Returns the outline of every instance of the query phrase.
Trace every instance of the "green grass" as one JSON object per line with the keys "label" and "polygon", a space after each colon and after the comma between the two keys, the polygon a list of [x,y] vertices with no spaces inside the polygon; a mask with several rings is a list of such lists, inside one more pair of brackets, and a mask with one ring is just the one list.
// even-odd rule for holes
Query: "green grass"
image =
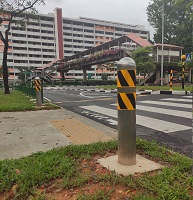
{"label": "green grass", "polygon": [[[137,86],[137,89],[140,90],[170,90],[170,87],[168,86]],[[117,85],[106,85],[108,86],[103,85],[105,86],[97,86],[98,88],[111,89],[116,89],[117,87]],[[192,86],[185,86],[184,89],[184,91],[193,91],[193,90]],[[182,90],[182,87],[180,86],[174,86],[173,85],[172,90]]]}
{"label": "green grass", "polygon": [[32,101],[31,97],[29,97],[25,95],[18,91],[11,91],[11,94],[7,94],[5,95],[1,89],[0,92],[0,112],[7,112],[24,111],[38,110],[47,109],[58,109],[59,107],[50,103],[46,103],[44,106],[38,108],[36,107],[36,103],[33,101]]}
{"label": "green grass", "polygon": [[[71,146],[57,148],[44,153],[37,153],[22,159],[14,160],[6,160],[0,161],[0,192],[10,191],[13,186],[16,186],[14,199],[27,199],[30,195],[34,199],[46,199],[46,189],[43,195],[38,194],[37,189],[40,186],[50,185],[50,183],[54,183],[54,179],[60,178],[63,181],[57,184],[57,188],[67,189],[74,188],[80,188],[79,200],[102,200],[111,199],[111,194],[116,186],[117,185],[123,185],[129,190],[137,192],[132,195],[130,199],[140,200],[163,199],[171,200],[175,199],[184,200],[189,200],[193,198],[190,193],[193,189],[193,179],[191,173],[191,168],[192,164],[191,159],[177,153],[174,153],[164,147],[160,146],[156,143],[138,139],[137,142],[137,149],[139,153],[148,158],[158,162],[166,166],[161,170],[153,173],[155,174],[146,173],[136,176],[131,175],[123,177],[124,176],[118,176],[115,172],[104,174],[99,174],[95,175],[93,170],[89,173],[85,174],[80,167],[81,160],[92,160],[93,156],[98,155],[104,156],[106,152],[115,152],[117,149],[117,141],[112,141],[105,143],[100,142],[88,145],[69,145]],[[81,187],[91,183],[100,183],[104,185],[109,185],[113,188],[109,191],[102,189],[97,191],[93,194],[85,195],[81,191]]]}

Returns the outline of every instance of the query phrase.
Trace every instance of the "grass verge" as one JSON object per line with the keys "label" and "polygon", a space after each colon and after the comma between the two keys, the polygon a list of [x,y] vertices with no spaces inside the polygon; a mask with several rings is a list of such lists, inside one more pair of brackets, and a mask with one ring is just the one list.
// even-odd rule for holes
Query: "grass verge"
{"label": "grass verge", "polygon": [[36,110],[51,109],[58,109],[59,107],[50,103],[46,103],[42,106],[41,107],[37,107],[35,102],[29,97],[25,96],[25,95],[18,91],[12,91],[11,94],[4,94],[3,91],[0,91],[0,112],[7,112],[24,111]]}
{"label": "grass verge", "polygon": [[126,199],[141,200],[160,199],[174,200],[172,199],[187,200],[193,199],[193,179],[191,175],[191,159],[177,153],[174,153],[164,147],[160,146],[156,143],[138,139],[137,142],[137,149],[138,153],[165,166],[162,170],[160,170],[148,173],[125,176],[118,175],[114,172],[110,172],[99,165],[96,159],[110,155],[115,154],[117,150],[117,141],[112,141],[105,143],[100,142],[88,145],[72,145],[51,150],[44,153],[37,153],[21,159],[15,160],[6,160],[0,161],[0,197],[8,199],[57,199],[61,193],[64,199],[90,200],[115,199],[119,200]]}

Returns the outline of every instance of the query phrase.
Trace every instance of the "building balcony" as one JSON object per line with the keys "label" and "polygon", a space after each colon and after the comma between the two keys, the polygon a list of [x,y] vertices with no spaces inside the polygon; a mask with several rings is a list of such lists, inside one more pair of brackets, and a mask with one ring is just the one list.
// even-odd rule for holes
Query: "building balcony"
{"label": "building balcony", "polygon": [[82,42],[84,38],[82,37],[72,36],[74,37],[70,37],[74,40],[82,40]]}
{"label": "building balcony", "polygon": [[36,48],[41,49],[42,47],[42,45],[40,45],[28,44],[28,48]]}
{"label": "building balcony", "polygon": [[40,32],[27,31],[28,35],[40,36]]}
{"label": "building balcony", "polygon": [[15,30],[11,29],[10,32],[13,34],[19,34],[17,33],[21,34],[25,34],[25,36],[27,31],[25,30],[20,31],[22,30]]}
{"label": "building balcony", "polygon": [[14,53],[26,54],[27,52],[27,50],[12,50],[13,54]]}
{"label": "building balcony", "polygon": [[76,25],[72,24],[72,26],[73,28],[84,29],[84,26],[82,25]]}
{"label": "building balcony", "polygon": [[74,31],[70,30],[63,29],[63,33],[68,33],[72,34],[72,32]]}
{"label": "building balcony", "polygon": [[42,40],[41,39],[33,38],[28,38],[27,40],[31,42],[40,42],[41,44]]}
{"label": "building balcony", "polygon": [[[52,21],[48,21],[40,20],[38,21],[42,24],[40,25],[44,24],[53,25],[54,20]],[[54,19],[54,18],[53,17],[53,19]]]}
{"label": "building balcony", "polygon": [[27,63],[13,63],[13,66],[16,67],[28,67],[30,65]]}
{"label": "building balcony", "polygon": [[26,36],[22,37],[18,36],[19,37],[15,36],[11,36],[10,38],[13,42],[13,40],[22,41],[26,41],[27,40]]}
{"label": "building balcony", "polygon": [[55,27],[47,27],[41,26],[40,29],[42,30],[49,31],[53,31],[53,33],[55,29],[53,28]]}

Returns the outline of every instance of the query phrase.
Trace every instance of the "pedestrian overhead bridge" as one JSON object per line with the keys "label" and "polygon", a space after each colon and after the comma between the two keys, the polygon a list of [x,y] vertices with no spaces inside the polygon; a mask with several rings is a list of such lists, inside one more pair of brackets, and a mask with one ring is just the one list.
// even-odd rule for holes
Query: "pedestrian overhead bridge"
{"label": "pedestrian overhead bridge", "polygon": [[[83,80],[85,81],[87,76],[86,71],[93,65],[101,64],[113,61],[117,61],[124,57],[130,56],[132,50],[139,46],[152,46],[149,42],[145,40],[133,33],[129,33],[131,34],[126,35],[100,45],[92,48],[71,56],[65,58],[61,60],[55,60],[52,62],[40,68],[37,68],[38,71],[41,72],[41,77],[45,77],[51,75],[52,72],[57,71],[61,73],[62,79],[64,79],[64,73],[68,72],[69,70],[78,69],[82,69],[83,71]],[[133,47],[130,45],[131,41],[135,42],[138,46]]]}

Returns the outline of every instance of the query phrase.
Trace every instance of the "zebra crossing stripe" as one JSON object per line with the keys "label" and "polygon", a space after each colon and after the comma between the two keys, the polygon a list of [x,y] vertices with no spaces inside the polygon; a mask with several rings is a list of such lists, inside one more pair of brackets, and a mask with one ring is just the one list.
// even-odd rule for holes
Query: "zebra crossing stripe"
{"label": "zebra crossing stripe", "polygon": [[184,98],[193,99],[193,96],[181,96]]}
{"label": "zebra crossing stripe", "polygon": [[120,110],[135,110],[136,108],[136,93],[128,93],[130,94],[124,93],[118,93],[118,104],[117,109]]}
{"label": "zebra crossing stripe", "polygon": [[[191,127],[174,123],[148,117],[137,115],[136,118],[136,123],[139,125],[152,129],[159,131],[165,132],[166,133],[170,133],[178,131],[188,130],[192,128]],[[81,108],[98,113],[103,114],[107,116],[109,116],[117,119],[117,111],[112,109],[102,107],[93,105],[94,106],[81,106]]]}
{"label": "zebra crossing stripe", "polygon": [[117,82],[117,87],[135,87],[136,85],[136,70],[121,70],[117,72],[118,77]]}
{"label": "zebra crossing stripe", "polygon": [[164,100],[169,101],[185,102],[192,103],[192,99],[188,99],[174,98],[166,98],[162,100],[166,101]]}
{"label": "zebra crossing stripe", "polygon": [[166,114],[167,115],[181,117],[185,118],[192,119],[192,115],[191,112],[190,112],[175,110],[160,108],[153,107],[147,106],[137,105],[137,110],[140,110],[150,112],[162,114]]}
{"label": "zebra crossing stripe", "polygon": [[168,102],[156,101],[146,100],[144,101],[140,101],[140,103],[147,104],[161,105],[166,106],[176,107],[187,108],[192,108],[192,105],[190,104],[174,103],[172,102]]}

